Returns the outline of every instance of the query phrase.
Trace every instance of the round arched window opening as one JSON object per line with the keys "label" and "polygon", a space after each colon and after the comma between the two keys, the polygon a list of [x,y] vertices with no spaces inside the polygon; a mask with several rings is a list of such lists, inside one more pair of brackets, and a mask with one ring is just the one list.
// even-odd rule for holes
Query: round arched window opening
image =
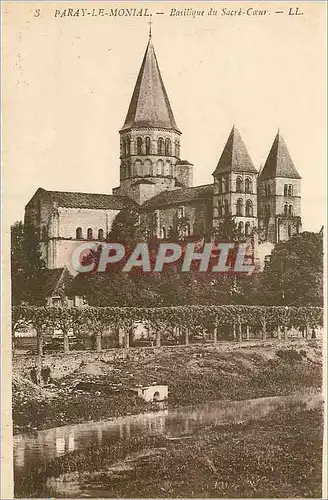
{"label": "round arched window opening", "polygon": [[154,392],[153,399],[155,401],[160,401],[160,395],[159,391],[155,391],[157,392]]}

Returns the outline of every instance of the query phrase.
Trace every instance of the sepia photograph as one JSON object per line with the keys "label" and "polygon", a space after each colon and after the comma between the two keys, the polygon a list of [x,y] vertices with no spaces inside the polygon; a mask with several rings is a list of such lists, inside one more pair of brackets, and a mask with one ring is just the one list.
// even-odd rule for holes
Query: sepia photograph
{"label": "sepia photograph", "polygon": [[2,142],[2,498],[326,498],[325,459],[326,357],[324,272],[327,198],[326,173],[327,6],[325,2],[104,2],[3,1],[2,6],[3,131]]}

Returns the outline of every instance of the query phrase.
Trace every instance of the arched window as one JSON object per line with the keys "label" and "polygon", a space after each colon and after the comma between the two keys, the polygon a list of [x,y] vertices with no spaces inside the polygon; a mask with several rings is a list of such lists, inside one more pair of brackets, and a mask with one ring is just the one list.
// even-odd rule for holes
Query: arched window
{"label": "arched window", "polygon": [[287,202],[284,206],[284,215],[287,216],[288,214],[288,206]]}
{"label": "arched window", "polygon": [[291,225],[288,225],[288,237],[291,237],[292,233]]}
{"label": "arched window", "polygon": [[158,155],[163,155],[164,153],[164,142],[163,138],[159,138],[157,144],[157,151]]}
{"label": "arched window", "polygon": [[247,200],[246,205],[246,216],[250,217],[253,216],[253,204],[251,200]]}
{"label": "arched window", "polygon": [[293,194],[293,192],[292,185],[289,185],[288,188],[288,196],[292,196]]}
{"label": "arched window", "polygon": [[236,215],[238,216],[242,216],[243,214],[243,201],[242,199],[238,199],[237,201],[236,208]]}
{"label": "arched window", "polygon": [[87,238],[88,240],[92,240],[93,238],[93,232],[92,228],[88,228],[87,231]]}
{"label": "arched window", "polygon": [[287,196],[288,194],[288,186],[286,183],[284,186],[284,196]]}
{"label": "arched window", "polygon": [[[252,193],[252,182],[250,178],[246,178],[245,181],[245,193]],[[269,195],[269,190],[268,193]]]}
{"label": "arched window", "polygon": [[164,227],[163,226],[161,232],[161,236],[164,240],[166,237],[166,228]]}
{"label": "arched window", "polygon": [[142,139],[143,138],[139,137],[137,139],[137,155],[142,155]]}
{"label": "arched window", "polygon": [[218,193],[221,194],[222,192],[222,178],[220,177],[217,178],[218,188]]}
{"label": "arched window", "polygon": [[76,239],[83,239],[82,228],[80,227],[79,226],[76,230]]}
{"label": "arched window", "polygon": [[166,138],[165,141],[165,155],[168,156],[172,156],[172,144],[170,139],[168,138]]}
{"label": "arched window", "polygon": [[142,164],[140,160],[136,160],[134,164],[133,173],[134,176],[141,176],[142,172],[141,173],[142,168]]}
{"label": "arched window", "polygon": [[128,138],[126,140],[126,154],[129,155],[130,155],[131,151],[131,140],[132,139]]}
{"label": "arched window", "polygon": [[171,226],[169,226],[167,235],[169,239],[170,237],[171,239],[173,232],[173,227]]}
{"label": "arched window", "polygon": [[224,213],[225,215],[229,215],[229,204],[228,200],[224,200]]}
{"label": "arched window", "polygon": [[178,159],[180,156],[180,145],[179,141],[176,141],[175,144],[175,155]]}
{"label": "arched window", "polygon": [[250,234],[250,223],[248,222],[246,222],[245,227],[245,236],[249,236]]}
{"label": "arched window", "polygon": [[228,192],[228,178],[224,177],[222,177],[222,192],[224,193]]}
{"label": "arched window", "polygon": [[146,160],[144,166],[144,170],[143,175],[145,176],[147,176],[151,175],[151,164],[150,160]]}
{"label": "arched window", "polygon": [[149,155],[151,151],[151,141],[149,137],[146,137],[145,140],[145,145],[146,155]]}
{"label": "arched window", "polygon": [[186,225],[186,230],[187,236],[190,236],[191,234],[191,230],[190,225],[188,222]]}
{"label": "arched window", "polygon": [[148,167],[148,171],[150,176],[154,175],[153,166],[153,164],[151,160],[147,160],[146,162],[148,166],[147,169]]}
{"label": "arched window", "polygon": [[237,176],[236,183],[236,192],[237,192],[241,193],[242,191],[242,178],[238,177]]}
{"label": "arched window", "polygon": [[241,222],[243,221],[239,222],[238,227],[238,234],[241,235],[243,234],[243,222]]}
{"label": "arched window", "polygon": [[162,160],[158,160],[157,165],[157,175],[161,176],[164,175],[164,162]]}
{"label": "arched window", "polygon": [[167,161],[165,164],[165,175],[168,176],[172,175],[172,165],[170,161]]}
{"label": "arched window", "polygon": [[291,205],[289,205],[289,210],[288,211],[289,215],[293,215],[293,206]]}
{"label": "arched window", "polygon": [[104,233],[103,229],[99,229],[98,232],[98,240],[100,240],[100,241],[104,239]]}

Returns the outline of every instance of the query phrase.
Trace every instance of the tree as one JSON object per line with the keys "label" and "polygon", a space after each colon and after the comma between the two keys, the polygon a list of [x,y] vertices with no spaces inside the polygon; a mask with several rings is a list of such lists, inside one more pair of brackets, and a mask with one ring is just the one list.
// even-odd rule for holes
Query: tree
{"label": "tree", "polygon": [[134,243],[143,239],[142,232],[140,226],[140,220],[139,213],[135,209],[131,208],[125,208],[118,213],[113,221],[110,233],[108,235],[108,241],[118,243]]}
{"label": "tree", "polygon": [[215,241],[223,242],[238,241],[238,227],[236,222],[234,218],[230,214],[225,216],[219,223],[219,225],[213,232],[213,234]]}
{"label": "tree", "polygon": [[45,262],[43,261],[38,238],[35,228],[31,225],[20,222],[16,222],[11,228],[11,267],[12,289],[12,303],[15,305],[24,302],[36,305],[42,303],[42,297],[40,297],[40,290],[38,284],[38,280],[40,271],[45,268]]}
{"label": "tree", "polygon": [[263,273],[261,288],[261,293],[264,303],[271,305],[288,305],[301,306],[306,305],[319,306],[323,306],[323,237],[318,233],[308,232],[304,232],[298,235],[294,235],[290,240],[277,243],[272,253],[270,261],[267,264]]}
{"label": "tree", "polygon": [[63,352],[68,354],[69,350],[69,334],[74,333],[75,329],[81,326],[82,320],[83,319],[80,310],[77,308],[73,308],[59,307],[54,310],[55,311],[54,318],[54,324],[57,328],[61,330],[63,334]]}

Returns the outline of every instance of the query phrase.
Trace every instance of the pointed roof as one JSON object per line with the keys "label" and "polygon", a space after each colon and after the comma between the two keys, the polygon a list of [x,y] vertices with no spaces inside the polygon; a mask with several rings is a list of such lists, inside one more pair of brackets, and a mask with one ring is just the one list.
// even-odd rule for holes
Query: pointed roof
{"label": "pointed roof", "polygon": [[245,145],[238,130],[233,126],[216,168],[215,172],[213,174],[229,172],[239,172],[258,173],[252,161]]}
{"label": "pointed roof", "polygon": [[122,131],[135,127],[151,127],[169,129],[173,129],[180,132],[176,124],[170,104],[161,75],[153,45],[150,37],[142,63],[124,124],[121,130]]}
{"label": "pointed roof", "polygon": [[299,179],[301,178],[296,169],[289,153],[286,145],[279,131],[279,129],[275,138],[264,166],[260,174],[259,179],[270,179],[278,177],[283,178],[292,178]]}

